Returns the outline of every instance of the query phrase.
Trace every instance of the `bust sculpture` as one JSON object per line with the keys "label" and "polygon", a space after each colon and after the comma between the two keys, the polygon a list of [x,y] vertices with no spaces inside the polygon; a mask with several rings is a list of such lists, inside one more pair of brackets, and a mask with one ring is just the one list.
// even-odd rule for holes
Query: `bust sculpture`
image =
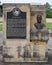
{"label": "bust sculpture", "polygon": [[34,28],[31,32],[31,37],[32,35],[31,40],[33,39],[34,40],[48,40],[48,36],[49,32],[43,28],[45,25],[46,24],[42,23],[42,16],[41,15],[37,15],[37,23],[36,23],[33,25],[37,28],[35,30]]}
{"label": "bust sculpture", "polygon": [[44,25],[45,26],[42,22],[42,16],[41,15],[37,15],[37,23],[34,24],[37,30],[38,29],[43,29]]}

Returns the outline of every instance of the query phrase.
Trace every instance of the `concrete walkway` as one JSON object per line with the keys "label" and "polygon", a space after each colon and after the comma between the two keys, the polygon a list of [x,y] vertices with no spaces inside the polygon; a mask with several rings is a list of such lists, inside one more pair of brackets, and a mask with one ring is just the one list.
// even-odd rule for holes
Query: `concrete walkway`
{"label": "concrete walkway", "polygon": [[52,18],[46,18],[46,22],[48,23],[52,23]]}

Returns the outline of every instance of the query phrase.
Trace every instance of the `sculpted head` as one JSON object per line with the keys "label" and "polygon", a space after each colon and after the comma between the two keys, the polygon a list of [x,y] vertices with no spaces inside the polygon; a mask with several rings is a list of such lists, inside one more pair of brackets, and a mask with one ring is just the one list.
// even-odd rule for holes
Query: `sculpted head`
{"label": "sculpted head", "polygon": [[37,15],[37,23],[41,23],[42,19],[42,16],[41,15]]}

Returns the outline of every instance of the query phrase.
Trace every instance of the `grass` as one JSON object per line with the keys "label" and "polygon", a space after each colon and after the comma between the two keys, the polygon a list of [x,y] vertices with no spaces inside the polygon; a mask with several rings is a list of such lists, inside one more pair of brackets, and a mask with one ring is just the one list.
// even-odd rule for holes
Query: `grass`
{"label": "grass", "polygon": [[52,28],[52,23],[46,23],[46,29]]}
{"label": "grass", "polygon": [[0,24],[0,31],[2,31],[2,24]]}

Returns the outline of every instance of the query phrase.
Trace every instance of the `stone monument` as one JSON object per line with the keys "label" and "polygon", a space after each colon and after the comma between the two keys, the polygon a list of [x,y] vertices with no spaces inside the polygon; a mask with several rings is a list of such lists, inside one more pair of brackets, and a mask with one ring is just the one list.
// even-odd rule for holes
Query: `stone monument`
{"label": "stone monument", "polygon": [[47,56],[47,48],[48,36],[48,32],[45,28],[45,22],[46,24],[45,18],[46,20],[45,13],[45,6],[43,5],[34,5],[36,4],[32,5],[29,3],[30,4],[24,3],[26,4],[22,3],[23,4],[15,3],[11,4],[13,3],[5,3],[7,4],[3,4],[3,20],[4,18],[3,25],[3,61],[6,62],[47,62],[48,57]]}

